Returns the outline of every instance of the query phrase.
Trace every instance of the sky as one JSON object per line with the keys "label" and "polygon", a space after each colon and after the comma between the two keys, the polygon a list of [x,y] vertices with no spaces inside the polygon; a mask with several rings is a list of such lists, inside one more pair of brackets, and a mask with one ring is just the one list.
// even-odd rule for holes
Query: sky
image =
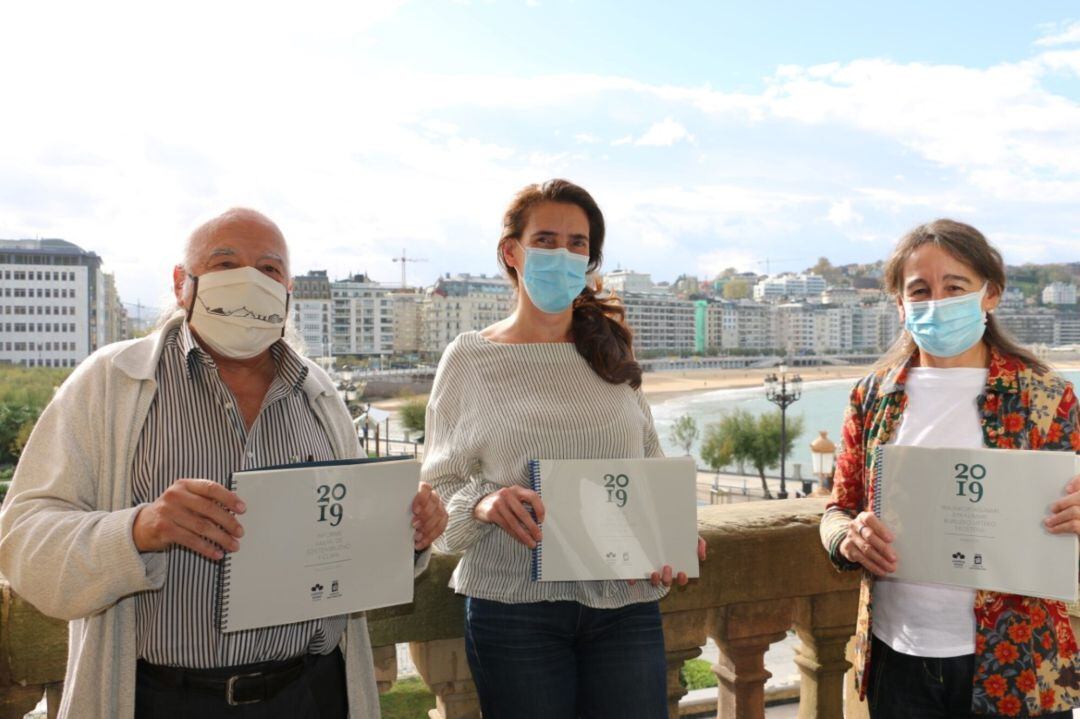
{"label": "sky", "polygon": [[519,187],[553,177],[571,178],[594,194],[608,221],[604,268],[650,272],[656,281],[712,276],[728,267],[759,272],[802,270],[824,255],[835,264],[878,261],[911,226],[943,215],[972,223],[1003,251],[1007,263],[1080,261],[1080,6],[1067,2],[795,2],[527,0],[303,3],[193,0],[172,4],[96,1],[9,3],[0,14],[0,238],[60,237],[101,255],[126,303],[163,304],[186,237],[198,223],[233,206],[255,207],[279,223],[291,246],[293,273],[326,268],[333,279],[360,271],[383,283],[400,283],[400,266],[391,259],[406,251],[409,284],[430,284],[440,273],[493,273],[503,209]]}

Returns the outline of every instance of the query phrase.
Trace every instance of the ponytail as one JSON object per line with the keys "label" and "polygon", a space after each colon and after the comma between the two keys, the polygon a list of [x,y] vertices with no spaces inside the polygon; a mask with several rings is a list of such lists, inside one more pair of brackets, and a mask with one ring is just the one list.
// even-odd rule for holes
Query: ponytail
{"label": "ponytail", "polygon": [[586,287],[574,301],[572,324],[573,341],[578,352],[601,378],[612,384],[628,384],[635,390],[640,388],[642,381],[642,369],[634,357],[632,345],[633,333],[625,321],[625,308],[616,296],[609,294],[603,297],[599,296],[599,288]]}

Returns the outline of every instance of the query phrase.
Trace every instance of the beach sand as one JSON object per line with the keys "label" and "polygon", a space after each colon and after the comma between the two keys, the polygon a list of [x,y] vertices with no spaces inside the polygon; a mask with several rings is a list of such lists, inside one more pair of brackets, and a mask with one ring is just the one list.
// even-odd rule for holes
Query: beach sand
{"label": "beach sand", "polygon": [[[688,370],[647,372],[643,376],[642,390],[652,400],[663,400],[711,390],[756,387],[762,386],[765,376],[776,370],[756,369],[698,369]],[[790,368],[788,374],[799,374],[805,382],[832,380],[855,380],[864,376],[870,371],[870,366],[852,365]],[[384,410],[395,411],[405,402],[406,398],[391,398],[372,401],[373,405]],[[1080,361],[1072,360],[1061,362],[1050,361],[1055,369],[1061,371],[1080,371]]]}

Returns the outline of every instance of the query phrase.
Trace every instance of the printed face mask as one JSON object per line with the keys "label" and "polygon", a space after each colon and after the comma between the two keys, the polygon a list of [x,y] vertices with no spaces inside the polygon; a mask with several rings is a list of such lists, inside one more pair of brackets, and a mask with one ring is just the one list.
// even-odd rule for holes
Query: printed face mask
{"label": "printed face mask", "polygon": [[216,353],[234,359],[246,359],[259,355],[283,336],[288,304],[288,292],[284,286],[251,266],[203,274],[194,278],[194,288],[192,302],[188,312],[188,321],[200,340]]}
{"label": "printed face mask", "polygon": [[545,313],[556,314],[567,310],[585,286],[588,256],[575,253],[563,248],[553,249],[527,248],[525,255],[525,266],[523,276],[524,287],[534,305]]}
{"label": "printed face mask", "polygon": [[905,316],[905,327],[921,350],[936,357],[952,357],[961,354],[975,345],[983,336],[987,316],[981,305],[988,286],[985,282],[979,291],[947,299],[912,302],[904,300]]}

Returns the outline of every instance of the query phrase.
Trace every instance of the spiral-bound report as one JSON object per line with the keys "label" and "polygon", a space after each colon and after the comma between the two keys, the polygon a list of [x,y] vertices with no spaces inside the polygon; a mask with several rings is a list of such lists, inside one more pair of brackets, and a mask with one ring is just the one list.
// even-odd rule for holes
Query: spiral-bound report
{"label": "spiral-bound report", "polygon": [[532,554],[532,577],[534,581],[642,579],[666,565],[691,577],[698,577],[696,497],[696,468],[691,457],[674,458],[559,460],[541,459],[529,461],[530,482],[543,501],[546,516],[541,526],[543,537]]}
{"label": "spiral-bound report", "polygon": [[1069,452],[987,449],[954,449],[888,445],[876,449],[873,463],[872,510],[895,536],[893,548],[898,557],[898,569],[891,577],[902,580],[935,583],[1021,595],[1075,601],[1077,596],[1077,574],[1080,557],[1076,535],[1051,535],[1043,524],[1052,503],[1064,495],[1066,485],[1080,470],[1080,458]]}
{"label": "spiral-bound report", "polygon": [[227,554],[220,564],[216,612],[219,629],[224,632],[287,624],[413,601],[413,533],[410,507],[418,486],[419,464],[410,458],[379,461],[357,460],[293,465],[237,472],[230,479],[231,487],[248,507],[238,518],[245,530],[237,552]]}

